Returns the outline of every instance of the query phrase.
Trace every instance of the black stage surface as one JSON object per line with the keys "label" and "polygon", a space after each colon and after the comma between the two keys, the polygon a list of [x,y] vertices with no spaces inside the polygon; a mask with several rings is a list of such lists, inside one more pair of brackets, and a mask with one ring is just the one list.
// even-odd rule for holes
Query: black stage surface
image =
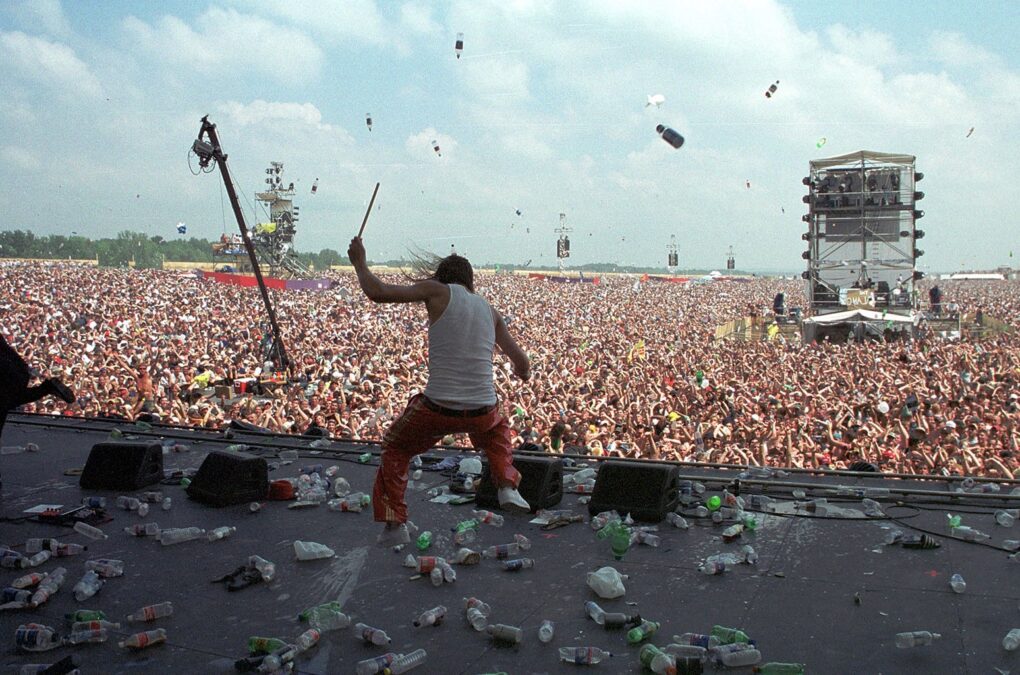
{"label": "black stage surface", "polygon": [[[585,616],[584,602],[595,599],[608,611],[637,611],[663,625],[651,641],[662,648],[679,632],[708,632],[714,623],[741,628],[757,641],[765,661],[803,662],[810,673],[1020,673],[1020,653],[1004,651],[1001,638],[1020,623],[1020,564],[1008,560],[1006,551],[945,538],[946,512],[963,513],[964,523],[989,533],[993,546],[1020,533],[994,524],[993,509],[1018,506],[1020,499],[968,497],[965,503],[950,504],[948,483],[796,473],[769,481],[768,494],[791,501],[790,489],[775,482],[803,482],[819,497],[836,484],[869,485],[943,493],[902,497],[913,505],[890,509],[904,523],[938,532],[939,550],[913,550],[882,544],[888,521],[759,515],[760,527],[738,544],[722,543],[719,526],[695,519],[687,532],[660,523],[661,547],[636,546],[619,562],[614,562],[607,542],[596,539],[586,521],[545,532],[523,515],[508,515],[504,528],[483,527],[474,548],[512,541],[515,532],[531,538],[536,568],[508,574],[492,559],[475,566],[456,566],[457,582],[436,588],[400,564],[414,545],[399,553],[373,545],[378,528],[370,513],[334,513],[323,507],[289,510],[283,502],[269,502],[253,516],[246,504],[216,509],[188,500],[182,487],[153,486],[174,498],[169,513],[155,505],[146,519],[167,527],[235,525],[238,532],[222,542],[194,541],[165,548],[151,538],[128,537],[122,528],[142,520],[134,513],[109,507],[108,541],[91,542],[66,527],[10,519],[0,523],[0,541],[21,550],[29,537],[53,537],[90,546],[84,555],[51,560],[36,570],[67,566],[69,576],[59,593],[39,608],[0,612],[3,674],[23,664],[55,661],[73,650],[67,646],[42,654],[16,654],[13,634],[20,623],[40,622],[65,632],[64,614],[77,608],[70,590],[82,575],[86,558],[124,559],[127,569],[81,607],[103,610],[126,633],[141,629],[124,622],[127,614],[142,606],[171,599],[176,614],[143,627],[166,627],[169,642],[134,654],[117,647],[118,634],[105,644],[78,646],[84,673],[229,673],[252,635],[294,638],[306,628],[295,616],[309,606],[336,599],[353,619],[387,630],[393,642],[386,648],[363,645],[348,629],[324,634],[318,646],[298,657],[296,673],[353,673],[357,661],[384,653],[427,649],[429,661],[415,673],[526,673],[573,672],[578,666],[558,662],[557,646],[599,646],[615,656],[593,668],[606,673],[639,673],[638,648],[627,644],[624,631],[606,632]],[[38,503],[78,504],[85,494],[65,469],[83,466],[92,445],[106,439],[112,423],[13,415],[3,433],[3,446],[37,442],[41,451],[2,457],[4,509],[9,519]],[[166,455],[167,468],[198,467],[206,452],[233,442],[257,441],[269,459],[281,447],[303,447],[299,461],[272,470],[270,478],[297,475],[300,465],[338,463],[355,490],[370,490],[378,459],[360,465],[356,458],[367,446],[336,442],[329,451],[308,449],[306,440],[241,434],[230,442],[218,434],[157,427],[152,433],[190,439],[191,452]],[[450,526],[470,516],[470,507],[429,503],[424,491],[408,492],[412,519],[423,529],[446,534],[429,553],[451,556]],[[475,595],[493,606],[490,622],[522,626],[525,640],[517,647],[500,647],[465,622],[461,598]],[[254,553],[277,563],[276,580],[232,593],[209,580],[232,570]],[[757,568],[743,565],[720,576],[703,576],[697,566],[706,555],[737,548],[750,542],[761,556]],[[608,564],[630,576],[625,597],[601,601],[585,584],[586,573]],[[297,563],[291,545],[296,538],[324,543],[337,551],[334,559]],[[736,475],[736,470],[683,465],[682,474],[702,477],[713,495]],[[929,647],[897,649],[896,632],[928,629],[943,636]],[[441,603],[449,608],[448,619],[436,628],[413,628],[412,621],[423,611]],[[556,635],[549,645],[539,642],[536,629],[544,618],[555,622]],[[966,578],[967,592],[955,595],[947,582],[955,571]],[[560,506],[588,515],[575,494],[567,494]],[[0,580],[4,587],[24,572],[3,569]],[[428,485],[444,481],[439,474],[425,472]],[[745,482],[742,495],[762,492]],[[845,508],[859,508],[860,500],[846,499]]]}

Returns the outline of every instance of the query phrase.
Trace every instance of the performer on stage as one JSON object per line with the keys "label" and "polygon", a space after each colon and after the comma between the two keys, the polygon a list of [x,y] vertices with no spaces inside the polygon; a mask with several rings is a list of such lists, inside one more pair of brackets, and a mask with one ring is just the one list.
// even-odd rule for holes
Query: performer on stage
{"label": "performer on stage", "polygon": [[8,412],[22,405],[36,401],[46,396],[57,396],[69,404],[75,401],[75,394],[59,380],[54,378],[43,381],[40,385],[29,387],[28,383],[32,377],[28,365],[0,334],[0,434],[1,434]]}
{"label": "performer on stage", "polygon": [[501,508],[524,512],[531,509],[516,488],[521,478],[513,463],[508,420],[500,411],[493,382],[493,354],[496,345],[512,362],[514,373],[525,382],[530,376],[530,361],[509,332],[502,317],[484,299],[474,293],[472,267],[467,259],[455,254],[436,260],[433,268],[418,267],[424,278],[410,285],[385,284],[368,269],[364,245],[360,237],[353,238],[347,253],[367,298],[378,303],[424,303],[429,317],[429,378],[424,393],[412,397],[402,415],[391,423],[383,438],[381,463],[373,489],[374,519],[387,524],[377,541],[388,546],[409,541],[405,495],[410,459],[434,446],[447,434],[468,433],[473,445],[486,453]]}

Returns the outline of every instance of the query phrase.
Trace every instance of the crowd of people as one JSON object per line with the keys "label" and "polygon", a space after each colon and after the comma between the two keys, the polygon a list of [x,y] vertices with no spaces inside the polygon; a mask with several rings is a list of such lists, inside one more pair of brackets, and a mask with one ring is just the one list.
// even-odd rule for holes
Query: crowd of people
{"label": "crowd of people", "polygon": [[[789,306],[804,306],[803,281],[759,278],[678,284],[607,275],[598,283],[555,283],[519,275],[477,273],[476,288],[500,312],[531,359],[532,377],[526,384],[512,377],[507,359],[497,356],[496,387],[511,423],[515,444],[532,443],[554,452],[779,466],[846,468],[864,460],[885,471],[1020,477],[1020,339],[1015,332],[974,340],[947,340],[933,335],[914,341],[802,344],[800,340],[715,341],[714,326],[741,316],[770,314],[773,297],[783,291]],[[52,397],[23,407],[30,412],[130,419],[149,413],[166,422],[217,429],[237,419],[279,432],[300,434],[316,427],[337,438],[378,439],[412,394],[423,390],[427,374],[426,314],[420,305],[374,305],[361,294],[353,273],[332,273],[337,285],[325,292],[272,292],[284,343],[295,367],[288,377],[273,377],[266,358],[271,340],[258,291],[203,280],[192,273],[103,269],[69,264],[4,262],[0,264],[0,331],[42,378],[57,377],[72,387],[78,399],[70,405]],[[1019,328],[1020,283],[941,281],[941,293],[968,317],[978,311]],[[467,438],[447,438],[446,444],[467,444]]]}

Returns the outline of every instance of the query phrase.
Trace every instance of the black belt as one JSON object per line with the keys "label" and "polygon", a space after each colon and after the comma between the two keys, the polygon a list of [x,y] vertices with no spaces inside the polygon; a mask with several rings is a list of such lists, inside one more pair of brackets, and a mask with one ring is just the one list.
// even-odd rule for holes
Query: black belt
{"label": "black belt", "polygon": [[464,410],[453,409],[441,406],[428,398],[422,395],[422,402],[424,406],[432,411],[445,416],[455,417],[470,418],[486,415],[491,412],[496,408],[496,404],[474,409]]}

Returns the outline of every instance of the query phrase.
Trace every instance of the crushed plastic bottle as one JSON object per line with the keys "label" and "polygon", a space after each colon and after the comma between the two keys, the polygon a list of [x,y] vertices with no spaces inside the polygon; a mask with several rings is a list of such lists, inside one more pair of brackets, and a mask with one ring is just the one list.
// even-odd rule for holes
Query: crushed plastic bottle
{"label": "crushed plastic bottle", "polygon": [[678,513],[671,512],[667,514],[666,518],[669,523],[679,529],[685,530],[689,529],[689,523],[683,516]]}
{"label": "crushed plastic bottle", "polygon": [[487,510],[473,510],[472,513],[474,517],[479,523],[499,527],[503,526],[504,522],[504,517],[500,515]]}
{"label": "crushed plastic bottle", "polygon": [[156,536],[160,534],[160,528],[158,524],[154,522],[150,522],[148,523],[138,523],[124,528],[125,533],[135,537],[152,536]]}
{"label": "crushed plastic bottle", "polygon": [[640,544],[652,547],[658,547],[661,543],[661,538],[657,535],[651,533],[643,529],[638,528],[634,530],[632,535],[634,542]]}
{"label": "crushed plastic bottle", "polygon": [[1013,628],[1007,633],[1002,642],[1003,648],[1008,651],[1016,651],[1020,645],[1020,628]]}
{"label": "crushed plastic bottle", "polygon": [[357,638],[362,640],[366,643],[382,646],[388,644],[391,640],[385,631],[360,622],[354,625],[354,633]]}
{"label": "crushed plastic bottle", "polygon": [[15,630],[15,645],[20,650],[33,652],[46,651],[53,649],[61,645],[60,637],[53,628],[40,624],[30,623],[21,625]]}
{"label": "crushed plastic bottle", "polygon": [[706,575],[715,575],[722,574],[731,569],[740,562],[736,555],[731,553],[723,553],[710,556],[700,565],[699,570]]}
{"label": "crushed plastic bottle", "polygon": [[468,548],[460,548],[455,553],[453,562],[462,565],[475,565],[480,563],[481,559],[481,554]]}
{"label": "crushed plastic bottle", "polygon": [[421,613],[413,623],[414,627],[433,626],[437,626],[441,624],[447,613],[447,607],[440,605]]}
{"label": "crushed plastic bottle", "polygon": [[73,588],[73,593],[77,601],[82,602],[94,596],[103,586],[104,582],[94,570],[88,570]]}
{"label": "crushed plastic bottle", "polygon": [[220,540],[230,536],[235,532],[237,528],[233,526],[220,526],[207,533],[206,537],[209,542]]}
{"label": "crushed plastic bottle", "polygon": [[263,658],[262,664],[258,667],[258,672],[263,673],[279,673],[286,665],[290,673],[288,664],[292,664],[294,658],[299,651],[295,645],[287,644],[282,647],[274,651]]}
{"label": "crushed plastic bottle", "polygon": [[559,647],[559,654],[560,660],[569,663],[581,665],[593,664],[597,664],[612,656],[611,652],[595,647]]}
{"label": "crushed plastic bottle", "polygon": [[934,633],[927,631],[913,631],[911,632],[903,632],[896,634],[895,639],[896,646],[899,648],[909,648],[919,646],[927,646],[942,636],[938,633]]}
{"label": "crushed plastic bottle", "polygon": [[248,564],[250,567],[254,567],[261,575],[264,581],[269,582],[275,577],[275,564],[257,555],[253,555],[249,557]]}
{"label": "crushed plastic bottle", "polygon": [[999,510],[995,512],[994,516],[996,523],[1000,526],[1008,528],[1013,526],[1018,516],[1017,509],[1011,509],[1009,510]]}
{"label": "crushed plastic bottle", "polygon": [[523,631],[517,627],[504,624],[494,624],[486,626],[485,630],[494,641],[506,644],[514,645],[520,643],[523,637]]}
{"label": "crushed plastic bottle", "polygon": [[306,651],[317,645],[321,636],[320,632],[314,628],[310,628],[295,639],[295,643],[299,651]]}
{"label": "crushed plastic bottle", "polygon": [[416,541],[416,545],[419,551],[424,551],[431,547],[433,536],[431,531],[426,530],[420,534]]}
{"label": "crushed plastic bottle", "polygon": [[37,606],[44,604],[62,585],[66,579],[67,571],[65,567],[58,567],[52,571],[39,585],[36,589],[31,598],[30,605]]}
{"label": "crushed plastic bottle", "polygon": [[105,579],[122,576],[124,572],[125,565],[123,561],[111,559],[93,559],[85,562],[86,569],[95,571],[101,577]]}
{"label": "crushed plastic bottle", "polygon": [[295,540],[293,546],[297,560],[302,561],[307,561],[335,557],[335,551],[327,546],[320,543]]}
{"label": "crushed plastic bottle", "polygon": [[552,621],[545,619],[540,625],[538,631],[538,637],[541,643],[548,643],[553,639],[555,631],[554,625]]}
{"label": "crushed plastic bottle", "polygon": [[288,646],[286,641],[280,638],[270,637],[253,636],[248,639],[247,647],[250,654],[268,654]]}
{"label": "crushed plastic bottle", "polygon": [[630,644],[637,644],[649,638],[656,633],[661,623],[643,619],[640,625],[628,631],[627,635],[627,639]]}
{"label": "crushed plastic bottle", "polygon": [[615,521],[608,524],[596,533],[597,539],[609,539],[613,556],[617,560],[621,560],[629,549],[631,542],[631,529],[621,522]]}
{"label": "crushed plastic bottle", "polygon": [[958,594],[962,594],[966,589],[966,583],[962,576],[958,573],[954,573],[951,578],[949,583],[953,591]]}

